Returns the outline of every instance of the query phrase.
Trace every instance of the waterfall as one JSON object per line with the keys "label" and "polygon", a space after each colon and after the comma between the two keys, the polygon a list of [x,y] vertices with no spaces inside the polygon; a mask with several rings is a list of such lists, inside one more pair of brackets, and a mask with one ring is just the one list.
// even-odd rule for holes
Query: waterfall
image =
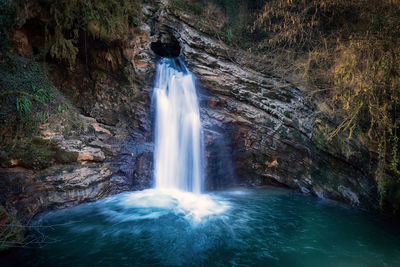
{"label": "waterfall", "polygon": [[156,107],[155,143],[154,160],[155,167],[154,171],[155,181],[155,187],[158,189],[177,189],[188,192],[201,193],[203,185],[204,169],[202,147],[202,130],[200,118],[199,107],[194,78],[180,58],[162,58],[158,63],[153,97]]}

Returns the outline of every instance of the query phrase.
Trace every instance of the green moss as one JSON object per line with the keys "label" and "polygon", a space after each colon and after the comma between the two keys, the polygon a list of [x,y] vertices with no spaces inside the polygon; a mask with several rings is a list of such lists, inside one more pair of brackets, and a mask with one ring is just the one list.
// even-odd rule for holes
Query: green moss
{"label": "green moss", "polygon": [[293,135],[296,141],[302,144],[306,141],[303,139],[303,135],[302,134],[299,130],[295,129],[293,133]]}
{"label": "green moss", "polygon": [[286,103],[290,103],[291,101],[291,96],[287,94],[274,92],[271,91],[271,92],[264,93],[263,96],[267,98],[272,99],[278,100]]}
{"label": "green moss", "polygon": [[191,0],[172,0],[171,3],[171,7],[174,9],[176,9],[184,11],[197,15],[201,15],[205,9],[206,8],[207,0],[189,1]]}
{"label": "green moss", "polygon": [[79,154],[78,152],[69,152],[61,150],[57,150],[54,156],[57,162],[62,163],[69,163],[76,162]]}
{"label": "green moss", "polygon": [[255,84],[251,83],[247,83],[246,85],[246,89],[252,92],[257,93],[260,91],[259,86]]}
{"label": "green moss", "polygon": [[37,139],[33,139],[31,143],[26,146],[18,146],[16,147],[12,156],[20,160],[19,164],[27,168],[36,169],[41,169],[45,168],[49,166],[53,163],[53,158],[56,152],[56,145],[51,142],[47,142],[43,140]]}
{"label": "green moss", "polygon": [[47,68],[42,64],[37,62],[33,59],[29,59],[11,54],[6,54],[0,62],[0,86],[3,90],[0,94],[0,120],[5,128],[0,128],[8,135],[15,136],[18,131],[23,132],[26,136],[34,134],[37,130],[38,124],[46,122],[49,117],[50,111],[57,102],[56,98],[56,94],[60,94],[47,77]]}
{"label": "green moss", "polygon": [[10,156],[12,158],[19,159],[19,165],[32,169],[42,169],[46,168],[50,166],[56,162],[61,163],[68,163],[75,162],[78,157],[78,152],[68,152],[60,149],[56,143],[50,140],[45,140],[37,138],[34,138],[30,144],[18,146],[15,148]]}
{"label": "green moss", "polygon": [[[333,128],[332,124],[327,116],[323,114],[319,114],[317,120],[316,118],[315,124],[313,129],[312,140],[316,145],[318,148],[322,148],[326,146],[328,143],[328,137],[331,132],[332,132]],[[333,141],[342,147],[345,138],[339,138],[339,136],[338,136],[331,141]]]}
{"label": "green moss", "polygon": [[[120,36],[126,33],[129,27],[134,27],[138,25],[140,12],[140,1],[136,0],[127,0],[123,1],[117,0],[78,0],[74,1],[66,0],[43,0],[38,2],[42,5],[44,11],[48,11],[46,26],[46,36],[50,41],[47,45],[45,52],[49,51],[51,56],[58,60],[67,62],[72,70],[73,69],[79,50],[79,41],[88,36],[95,40],[97,39],[107,43]],[[24,3],[21,8],[25,8]],[[80,33],[84,33],[82,37]]]}
{"label": "green moss", "polygon": [[315,129],[315,130],[312,137],[314,142],[316,143],[318,147],[322,147],[325,146],[326,142],[326,137],[324,131],[320,129]]}
{"label": "green moss", "polygon": [[[45,64],[38,62],[33,58],[26,58],[16,55],[8,53],[0,62],[0,87],[2,90],[0,93],[0,134],[3,138],[0,139],[0,149],[5,151],[7,147],[21,147],[23,143],[30,143],[33,136],[37,136],[39,132],[39,125],[46,123],[60,122],[64,130],[63,134],[82,128],[79,124],[80,120],[77,115],[77,111],[69,101],[65,99],[61,92],[51,83],[48,77],[49,70]],[[51,157],[48,151],[38,151],[39,158],[46,158]],[[30,165],[28,161],[26,164]]]}
{"label": "green moss", "polygon": [[267,119],[266,122],[266,127],[273,129],[275,128],[276,124],[273,120],[269,119]]}
{"label": "green moss", "polygon": [[90,21],[89,21],[87,26],[87,30],[93,39],[99,39],[107,43],[111,41],[113,36],[111,35],[113,35],[112,31],[103,25],[102,25],[100,21],[94,20]]}
{"label": "green moss", "polygon": [[232,42],[234,36],[233,35],[232,29],[228,28],[226,31],[226,39],[229,43]]}
{"label": "green moss", "polygon": [[195,25],[199,29],[204,32],[233,45],[246,49],[254,47],[254,42],[260,38],[259,34],[266,35],[261,31],[252,32],[250,29],[256,17],[258,11],[263,7],[265,0],[259,0],[248,1],[244,0],[200,0],[196,1],[186,0],[171,0],[171,6],[174,11],[182,11],[197,16]]}
{"label": "green moss", "polygon": [[277,131],[280,137],[282,138],[286,138],[288,135],[288,134],[287,130],[283,127],[281,125]]}
{"label": "green moss", "polygon": [[291,113],[289,111],[285,111],[284,113],[284,117],[285,116],[290,119],[292,118]]}
{"label": "green moss", "polygon": [[317,162],[317,167],[312,169],[310,172],[311,180],[312,178],[313,183],[317,184],[325,188],[329,188],[333,191],[336,191],[339,185],[345,185],[346,183],[345,181],[340,179],[339,177],[331,175],[336,172],[332,172],[332,165],[331,165],[327,162],[321,160]]}

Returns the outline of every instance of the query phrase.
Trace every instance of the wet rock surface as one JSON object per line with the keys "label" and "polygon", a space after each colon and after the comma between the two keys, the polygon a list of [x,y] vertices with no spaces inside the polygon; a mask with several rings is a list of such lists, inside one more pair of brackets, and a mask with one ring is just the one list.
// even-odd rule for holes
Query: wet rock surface
{"label": "wet rock surface", "polygon": [[[20,149],[25,150],[19,157],[12,158],[8,155],[0,155],[0,198],[5,200],[4,206],[25,222],[39,212],[49,209],[66,207],[88,201],[93,201],[109,195],[128,190],[137,190],[150,187],[152,182],[152,134],[151,126],[152,122],[150,108],[155,57],[150,48],[150,27],[145,23],[128,30],[125,36],[120,36],[106,44],[91,38],[82,38],[82,45],[85,51],[79,54],[74,69],[70,69],[66,63],[49,60],[47,64],[51,67],[51,79],[53,83],[72,104],[76,113],[81,113],[73,122],[74,130],[67,129],[56,122],[40,126],[40,135],[34,137],[34,144],[22,144]],[[21,18],[11,39],[14,47],[14,52],[24,56],[29,56],[35,51],[42,49],[43,37],[37,25],[42,25],[45,19],[39,5],[35,1],[27,13]]]}
{"label": "wet rock surface", "polygon": [[[152,113],[151,100],[155,64],[162,49],[172,49],[176,54],[178,41],[180,54],[197,77],[205,144],[207,188],[213,190],[239,185],[252,186],[267,184],[278,184],[320,197],[338,200],[369,209],[379,209],[375,182],[370,174],[371,170],[364,170],[365,162],[370,160],[368,153],[357,140],[345,141],[359,152],[349,156],[343,148],[334,143],[322,143],[315,137],[321,121],[314,103],[309,102],[304,95],[305,89],[290,83],[251,55],[231,48],[194,27],[195,18],[170,10],[167,4],[143,5],[144,19],[130,38],[123,37],[107,46],[89,40],[87,55],[79,57],[74,72],[68,71],[64,65],[51,62],[53,82],[81,113],[80,120],[82,131],[69,136],[45,125],[38,138],[51,141],[57,152],[42,169],[29,168],[18,159],[10,159],[1,155],[0,184],[1,199],[6,199],[6,208],[15,210],[19,217],[27,220],[40,211],[74,205],[86,201],[92,201],[118,192],[148,188],[152,185],[153,155]],[[20,55],[29,55],[38,41],[27,33],[27,28],[22,20],[14,37]]]}
{"label": "wet rock surface", "polygon": [[[187,15],[166,9],[159,12],[156,16],[160,24],[169,29],[173,29],[172,34],[181,43],[182,55],[199,80],[203,124],[205,129],[205,141],[207,157],[208,187],[214,189],[237,184],[249,186],[267,184],[278,184],[320,197],[342,201],[361,207],[374,210],[379,208],[376,186],[370,170],[365,170],[362,166],[368,166],[369,154],[359,141],[342,139],[340,145],[326,142],[322,145],[316,141],[316,130],[321,121],[316,104],[306,99],[305,88],[290,83],[271,70],[267,63],[261,63],[251,55],[227,46],[195,28],[194,19]],[[345,151],[350,145],[356,153],[349,156]]]}
{"label": "wet rock surface", "polygon": [[152,146],[141,145],[140,137],[131,136],[125,125],[109,126],[99,123],[94,119],[80,115],[83,127],[80,134],[68,137],[61,135],[50,128],[43,127],[41,136],[33,141],[45,145],[51,143],[51,148],[57,151],[53,156],[43,159],[49,161],[51,166],[33,165],[41,168],[28,168],[32,165],[25,166],[22,159],[8,159],[9,163],[3,160],[0,170],[0,198],[6,200],[6,207],[14,211],[18,217],[26,222],[34,215],[44,210],[49,209],[66,207],[89,201],[93,201],[109,195],[128,190],[143,189],[150,186],[152,164]]}

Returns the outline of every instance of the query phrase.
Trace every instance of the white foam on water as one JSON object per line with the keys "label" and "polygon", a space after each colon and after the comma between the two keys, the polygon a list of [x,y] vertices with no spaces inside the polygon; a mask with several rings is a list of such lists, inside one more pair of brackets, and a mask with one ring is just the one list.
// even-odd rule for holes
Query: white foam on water
{"label": "white foam on water", "polygon": [[202,194],[204,181],[203,132],[200,117],[200,112],[194,77],[180,58],[163,58],[158,62],[153,95],[156,112],[154,162],[154,168],[155,188],[141,191],[121,194],[105,200],[111,202],[103,212],[107,214],[109,219],[116,223],[129,221],[158,219],[163,216],[172,214],[184,218],[194,224],[205,222],[210,218],[226,211],[229,206],[226,201],[209,194]]}
{"label": "white foam on water", "polygon": [[[120,209],[111,208],[107,208],[104,212],[108,213],[109,218],[117,222],[136,221],[136,220],[157,219],[165,215],[172,214],[181,217],[194,224],[207,221],[209,219],[225,212],[229,207],[228,202],[220,197],[207,194],[197,194],[174,189],[149,189],[141,191],[126,193],[111,197],[104,201],[114,202]],[[109,204],[104,207],[110,207]]]}

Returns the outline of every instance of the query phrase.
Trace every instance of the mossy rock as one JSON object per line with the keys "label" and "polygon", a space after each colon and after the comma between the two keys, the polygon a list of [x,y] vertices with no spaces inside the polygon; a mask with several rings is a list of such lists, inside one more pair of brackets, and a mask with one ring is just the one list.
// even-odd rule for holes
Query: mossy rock
{"label": "mossy rock", "polygon": [[324,148],[326,144],[327,140],[326,134],[324,130],[319,127],[313,129],[312,139],[318,148]]}
{"label": "mossy rock", "polygon": [[293,132],[293,136],[295,139],[295,140],[301,144],[305,144],[305,141],[302,134],[299,130],[295,129]]}
{"label": "mossy rock", "polygon": [[51,166],[56,162],[66,164],[64,163],[69,163],[77,161],[78,156],[78,152],[73,152],[65,151],[59,148],[56,142],[49,140],[45,140],[38,138],[34,138],[31,143],[25,146],[21,145],[16,148],[14,153],[10,156],[13,158],[19,159],[19,165],[31,169],[44,169]]}
{"label": "mossy rock", "polygon": [[79,154],[78,152],[71,152],[62,150],[58,150],[55,154],[55,158],[58,163],[65,163],[63,164],[69,163],[76,162]]}
{"label": "mossy rock", "polygon": [[270,91],[271,92],[264,93],[263,96],[267,98],[282,101],[280,102],[290,103],[292,98],[289,94],[282,93],[278,93]]}
{"label": "mossy rock", "polygon": [[45,140],[34,138],[31,143],[25,146],[23,145],[16,147],[15,151],[12,155],[13,158],[19,159],[19,165],[27,168],[34,169],[43,169],[50,166],[53,162],[53,158],[56,152],[56,146],[53,142]]}
{"label": "mossy rock", "polygon": [[284,116],[290,119],[292,118],[291,112],[287,111],[285,111],[284,114]]}
{"label": "mossy rock", "polygon": [[20,245],[24,242],[25,231],[25,227],[13,216],[6,211],[4,207],[0,205],[0,251],[5,250],[11,247],[14,247]]}
{"label": "mossy rock", "polygon": [[88,22],[87,29],[93,39],[99,39],[105,42],[110,42],[112,39],[112,37],[108,29],[102,25],[101,24],[99,21],[91,20],[93,21]]}

